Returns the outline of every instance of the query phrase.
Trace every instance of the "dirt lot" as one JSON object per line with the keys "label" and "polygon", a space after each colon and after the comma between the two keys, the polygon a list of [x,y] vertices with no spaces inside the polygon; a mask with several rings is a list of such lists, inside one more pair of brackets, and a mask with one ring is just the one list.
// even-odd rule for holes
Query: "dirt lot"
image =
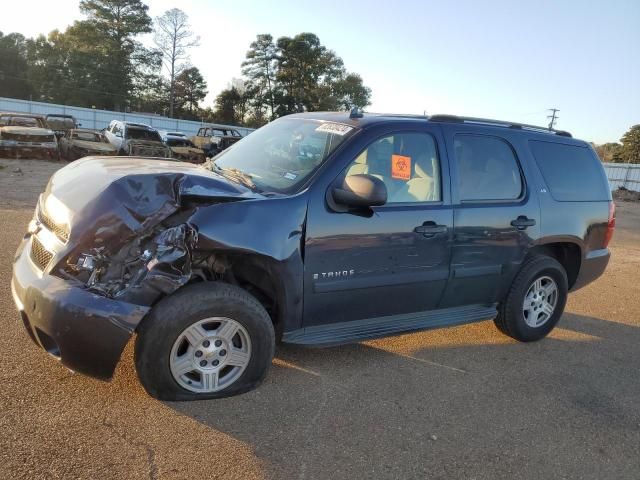
{"label": "dirt lot", "polygon": [[190,479],[199,478],[274,478],[323,479],[361,478],[564,479],[640,478],[640,250],[640,203],[620,203],[611,264],[604,278],[571,296],[566,313],[549,339],[533,344],[520,344],[500,334],[490,322],[320,350],[280,347],[268,379],[258,390],[230,399],[192,403],[162,403],[147,397],[136,378],[129,347],[111,384],[73,374],[37,349],[26,336],[11,299],[9,286],[12,256],[30,218],[37,196],[60,163],[0,160],[0,416],[0,478]]}

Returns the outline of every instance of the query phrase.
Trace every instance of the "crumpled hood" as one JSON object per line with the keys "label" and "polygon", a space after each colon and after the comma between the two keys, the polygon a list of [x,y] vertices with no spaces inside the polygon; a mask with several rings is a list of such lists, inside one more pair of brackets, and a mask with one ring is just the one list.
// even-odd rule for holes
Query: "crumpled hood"
{"label": "crumpled hood", "polygon": [[72,146],[89,150],[100,152],[113,152],[114,156],[117,150],[114,146],[108,143],[102,142],[95,142],[83,140],[74,139],[71,143]]}
{"label": "crumpled hood", "polygon": [[96,247],[104,246],[107,251],[113,251],[132,238],[150,230],[176,211],[187,201],[211,203],[263,198],[249,189],[203,168],[187,163],[129,157],[87,157],[63,167],[53,175],[43,196],[46,204],[47,195],[53,195],[68,211],[71,243],[81,242]]}
{"label": "crumpled hood", "polygon": [[54,133],[52,130],[43,128],[35,127],[13,126],[4,126],[0,127],[0,131],[9,133],[17,135],[32,135],[36,136],[53,135]]}

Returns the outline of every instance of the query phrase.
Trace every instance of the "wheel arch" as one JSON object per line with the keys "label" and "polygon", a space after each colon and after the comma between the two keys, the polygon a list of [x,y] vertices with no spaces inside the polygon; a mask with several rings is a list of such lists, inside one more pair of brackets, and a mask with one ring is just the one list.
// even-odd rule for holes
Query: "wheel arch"
{"label": "wheel arch", "polygon": [[300,313],[297,310],[295,298],[297,294],[291,291],[297,280],[293,278],[290,266],[286,263],[260,254],[253,254],[224,251],[217,251],[208,253],[206,264],[199,264],[193,271],[190,281],[182,288],[195,283],[214,281],[226,283],[240,287],[256,298],[263,306],[271,318],[278,339],[280,338],[287,323],[301,314],[301,300],[299,307]]}
{"label": "wheel arch", "polygon": [[532,256],[538,254],[548,255],[558,261],[563,267],[567,275],[569,289],[571,289],[577,280],[581,265],[583,256],[583,249],[581,243],[577,239],[570,237],[553,237],[537,244],[528,251],[527,256]]}

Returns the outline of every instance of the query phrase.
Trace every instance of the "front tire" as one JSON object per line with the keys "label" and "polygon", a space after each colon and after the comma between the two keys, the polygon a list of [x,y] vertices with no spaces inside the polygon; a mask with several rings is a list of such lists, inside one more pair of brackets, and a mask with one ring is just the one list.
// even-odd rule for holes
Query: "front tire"
{"label": "front tire", "polygon": [[139,327],[135,345],[135,360],[138,376],[145,390],[154,398],[171,401],[222,398],[246,392],[258,386],[265,377],[274,354],[275,346],[275,333],[270,317],[262,305],[251,295],[239,287],[218,282],[205,282],[186,287],[157,303]]}
{"label": "front tire", "polygon": [[494,321],[498,329],[505,334],[517,340],[524,342],[529,342],[541,339],[548,335],[558,322],[563,313],[567,298],[568,282],[566,273],[562,265],[553,258],[545,255],[535,255],[526,260],[516,276],[506,297],[499,307],[498,315]]}

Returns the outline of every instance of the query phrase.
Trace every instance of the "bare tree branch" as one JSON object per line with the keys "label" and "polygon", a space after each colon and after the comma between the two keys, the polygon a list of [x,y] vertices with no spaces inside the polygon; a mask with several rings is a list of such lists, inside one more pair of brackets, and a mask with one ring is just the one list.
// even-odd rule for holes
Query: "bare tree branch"
{"label": "bare tree branch", "polygon": [[180,9],[174,8],[167,11],[161,16],[155,19],[154,42],[162,54],[163,60],[163,64],[168,71],[170,91],[169,99],[170,103],[169,108],[169,116],[173,118],[175,99],[175,85],[176,77],[187,67],[189,58],[188,49],[199,45],[199,37],[195,35],[190,29],[188,21],[188,16]]}

